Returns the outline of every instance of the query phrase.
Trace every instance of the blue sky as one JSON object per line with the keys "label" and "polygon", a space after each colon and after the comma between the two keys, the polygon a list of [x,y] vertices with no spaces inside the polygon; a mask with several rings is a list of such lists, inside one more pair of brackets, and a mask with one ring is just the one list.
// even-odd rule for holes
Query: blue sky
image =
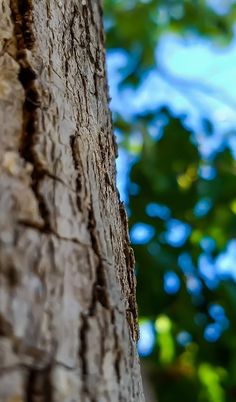
{"label": "blue sky", "polygon": [[[146,109],[155,109],[159,106],[164,104],[168,106],[177,114],[187,114],[186,124],[195,129],[199,145],[203,155],[207,157],[210,153],[219,148],[227,136],[236,156],[236,142],[235,135],[230,133],[236,126],[236,45],[236,36],[232,43],[225,47],[220,47],[208,40],[196,36],[185,38],[169,34],[162,37],[156,51],[156,55],[159,62],[159,68],[162,72],[158,74],[158,69],[149,73],[144,79],[142,85],[136,90],[127,87],[121,91],[118,87],[121,77],[119,68],[125,67],[128,62],[128,55],[123,51],[108,52],[108,68],[112,110],[120,112],[124,116],[129,117],[134,113],[141,112]],[[200,120],[202,116],[209,118],[214,122],[214,137],[206,138],[201,127]]]}

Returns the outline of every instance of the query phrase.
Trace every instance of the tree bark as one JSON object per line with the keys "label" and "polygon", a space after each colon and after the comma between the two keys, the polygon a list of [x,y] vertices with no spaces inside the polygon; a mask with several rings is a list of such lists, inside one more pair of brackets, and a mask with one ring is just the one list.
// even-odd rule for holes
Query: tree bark
{"label": "tree bark", "polygon": [[116,147],[112,131],[111,117],[108,106],[108,93],[104,60],[105,56],[101,6],[97,0],[0,0],[0,214],[0,401],[15,402],[105,402],[144,402],[136,349],[137,323],[133,253],[129,242],[126,214],[115,185],[115,165]]}

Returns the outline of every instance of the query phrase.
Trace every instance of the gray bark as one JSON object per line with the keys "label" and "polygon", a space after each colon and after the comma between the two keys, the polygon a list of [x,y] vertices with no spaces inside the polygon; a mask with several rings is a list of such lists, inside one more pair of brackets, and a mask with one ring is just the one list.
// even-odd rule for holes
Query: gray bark
{"label": "gray bark", "polygon": [[115,162],[116,150],[108,105],[108,92],[104,62],[104,41],[102,27],[101,7],[98,0],[0,0],[0,401],[15,402],[99,402],[144,401],[140,376],[140,369],[136,351],[137,323],[133,253],[129,243],[126,214],[115,185]]}

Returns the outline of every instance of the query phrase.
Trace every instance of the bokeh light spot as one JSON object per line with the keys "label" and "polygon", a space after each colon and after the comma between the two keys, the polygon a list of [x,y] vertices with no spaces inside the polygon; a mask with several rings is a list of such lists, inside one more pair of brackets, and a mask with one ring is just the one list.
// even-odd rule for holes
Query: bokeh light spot
{"label": "bokeh light spot", "polygon": [[204,338],[209,342],[215,342],[220,338],[221,334],[221,326],[217,323],[214,323],[207,325],[204,331]]}
{"label": "bokeh light spot", "polygon": [[155,229],[150,225],[143,223],[137,223],[132,226],[130,233],[131,240],[133,244],[145,244],[149,242],[153,237],[155,233]]}
{"label": "bokeh light spot", "polygon": [[140,356],[144,357],[149,356],[152,352],[154,347],[155,341],[155,331],[154,326],[151,321],[141,321],[140,324],[140,338],[137,346]]}
{"label": "bokeh light spot", "polygon": [[168,271],[164,276],[164,291],[168,294],[175,294],[179,291],[180,287],[180,280],[178,276],[175,272],[171,271]]}

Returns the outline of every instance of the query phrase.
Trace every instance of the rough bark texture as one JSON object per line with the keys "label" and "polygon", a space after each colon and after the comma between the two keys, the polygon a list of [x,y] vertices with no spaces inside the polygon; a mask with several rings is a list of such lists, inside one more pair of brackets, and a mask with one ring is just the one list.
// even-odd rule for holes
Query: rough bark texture
{"label": "rough bark texture", "polygon": [[129,243],[126,215],[115,186],[115,146],[107,97],[107,87],[104,66],[104,47],[100,5],[98,0],[0,0],[0,285],[0,402],[50,402],[73,401],[89,402],[144,401],[143,397],[135,341],[137,337],[134,268],[133,254]]}

